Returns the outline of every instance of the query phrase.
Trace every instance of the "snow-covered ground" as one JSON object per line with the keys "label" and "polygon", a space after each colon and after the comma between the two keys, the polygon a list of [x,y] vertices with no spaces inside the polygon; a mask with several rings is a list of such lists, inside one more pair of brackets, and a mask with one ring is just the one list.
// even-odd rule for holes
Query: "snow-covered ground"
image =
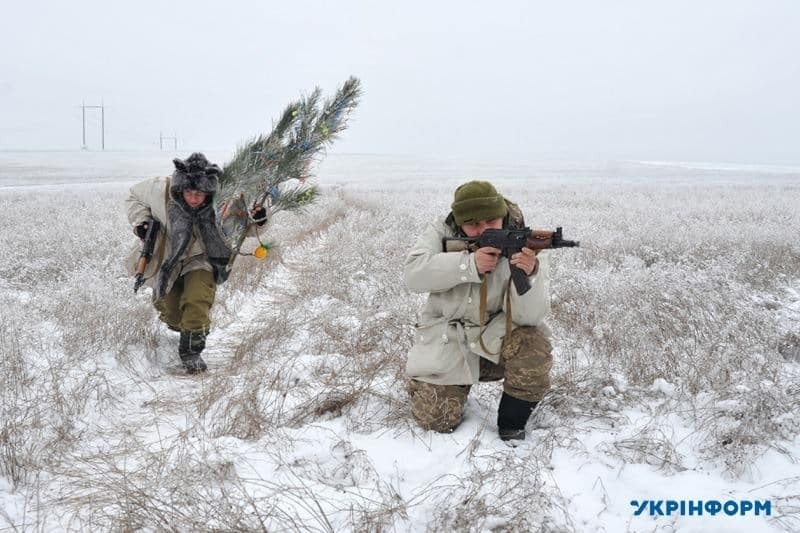
{"label": "snow-covered ground", "polygon": [[[317,170],[324,197],[303,215],[279,214],[267,232],[280,246],[266,263],[242,257],[229,282],[219,288],[207,353],[210,372],[197,378],[183,375],[177,362],[177,337],[156,321],[147,294],[135,295],[120,262],[134,241],[121,207],[127,188],[138,179],[170,171],[170,153],[0,152],[0,217],[0,530],[97,530],[530,531],[795,531],[800,529],[800,366],[800,173],[792,169],[635,162],[593,163],[435,160],[377,155],[330,155]],[[408,293],[402,282],[402,258],[424,223],[447,210],[455,185],[476,178],[489,179],[524,208],[529,225],[546,230],[563,225],[566,237],[581,240],[581,249],[553,251],[554,388],[529,424],[529,440],[513,449],[497,439],[495,420],[500,384],[474,386],[463,424],[450,436],[416,429],[408,411],[402,370],[421,296]],[[769,502],[770,514],[714,512],[713,502]],[[686,512],[667,511],[667,500],[684,501]],[[656,517],[636,510],[652,500]],[[702,500],[702,516],[687,510]]]}

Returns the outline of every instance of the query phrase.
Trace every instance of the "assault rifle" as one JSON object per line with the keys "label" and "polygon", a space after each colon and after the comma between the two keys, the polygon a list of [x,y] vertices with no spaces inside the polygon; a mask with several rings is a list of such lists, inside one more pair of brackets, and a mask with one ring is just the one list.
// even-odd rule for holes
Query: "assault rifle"
{"label": "assault rifle", "polygon": [[[557,227],[555,231],[539,230],[532,230],[528,227],[521,229],[487,229],[479,237],[443,237],[443,248],[445,252],[457,252],[468,250],[473,252],[479,248],[486,247],[493,247],[501,250],[501,255],[509,259],[514,254],[520,252],[523,247],[535,250],[569,247],[578,247],[580,242],[563,239],[562,232],[562,227]],[[519,295],[523,295],[531,288],[527,275],[520,268],[511,265],[511,277]]]}
{"label": "assault rifle", "polygon": [[148,220],[146,232],[143,240],[141,253],[136,265],[134,290],[135,294],[145,282],[144,273],[146,268],[152,257],[157,236],[161,225],[159,221],[152,218]]}

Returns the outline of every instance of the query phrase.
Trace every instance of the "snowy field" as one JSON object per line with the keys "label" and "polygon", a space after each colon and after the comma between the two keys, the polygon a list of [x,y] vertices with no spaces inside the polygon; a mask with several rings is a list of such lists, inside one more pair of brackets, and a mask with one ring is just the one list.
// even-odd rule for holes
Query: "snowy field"
{"label": "snowy field", "polygon": [[[0,152],[0,531],[243,531],[800,531],[800,209],[800,169],[629,162],[595,164],[431,160],[370,155],[331,155],[316,172],[325,196],[303,215],[279,214],[267,233],[281,246],[265,263],[243,257],[218,293],[207,351],[210,372],[190,378],[177,371],[177,336],[156,321],[147,293],[134,295],[121,261],[135,241],[123,211],[123,198],[134,181],[171,171],[170,153]],[[455,185],[474,178],[488,179],[524,209],[529,225],[543,230],[563,226],[565,237],[582,241],[581,249],[552,251],[554,387],[528,425],[529,439],[516,449],[498,441],[495,420],[501,384],[477,384],[467,404],[465,422],[451,435],[438,435],[415,427],[408,408],[402,372],[416,314],[424,298],[406,291],[401,274],[404,255],[426,221],[446,212]],[[724,513],[636,513],[639,501],[770,502],[770,512]],[[208,154],[221,163],[228,154]]]}

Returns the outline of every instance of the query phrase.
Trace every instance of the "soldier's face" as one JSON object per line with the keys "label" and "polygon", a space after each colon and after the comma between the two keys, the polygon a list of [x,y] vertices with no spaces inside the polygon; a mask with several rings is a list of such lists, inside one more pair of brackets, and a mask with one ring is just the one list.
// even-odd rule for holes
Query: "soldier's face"
{"label": "soldier's face", "polygon": [[464,233],[469,237],[477,237],[483,234],[486,229],[502,229],[503,218],[496,218],[493,219],[463,224],[461,227]]}
{"label": "soldier's face", "polygon": [[193,209],[198,207],[203,204],[206,198],[207,194],[204,192],[191,189],[184,189],[183,194],[183,198],[187,205]]}

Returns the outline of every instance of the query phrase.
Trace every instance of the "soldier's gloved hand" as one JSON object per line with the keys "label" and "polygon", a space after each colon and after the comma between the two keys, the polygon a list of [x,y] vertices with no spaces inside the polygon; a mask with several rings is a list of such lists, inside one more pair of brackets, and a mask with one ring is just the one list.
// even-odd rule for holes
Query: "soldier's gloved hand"
{"label": "soldier's gloved hand", "polygon": [[267,221],[266,217],[267,215],[266,209],[263,205],[252,209],[251,213],[251,217],[255,220],[258,226],[263,226]]}
{"label": "soldier's gloved hand", "polygon": [[139,238],[143,240],[145,238],[148,227],[148,222],[144,222],[136,226],[132,229],[137,236]]}

